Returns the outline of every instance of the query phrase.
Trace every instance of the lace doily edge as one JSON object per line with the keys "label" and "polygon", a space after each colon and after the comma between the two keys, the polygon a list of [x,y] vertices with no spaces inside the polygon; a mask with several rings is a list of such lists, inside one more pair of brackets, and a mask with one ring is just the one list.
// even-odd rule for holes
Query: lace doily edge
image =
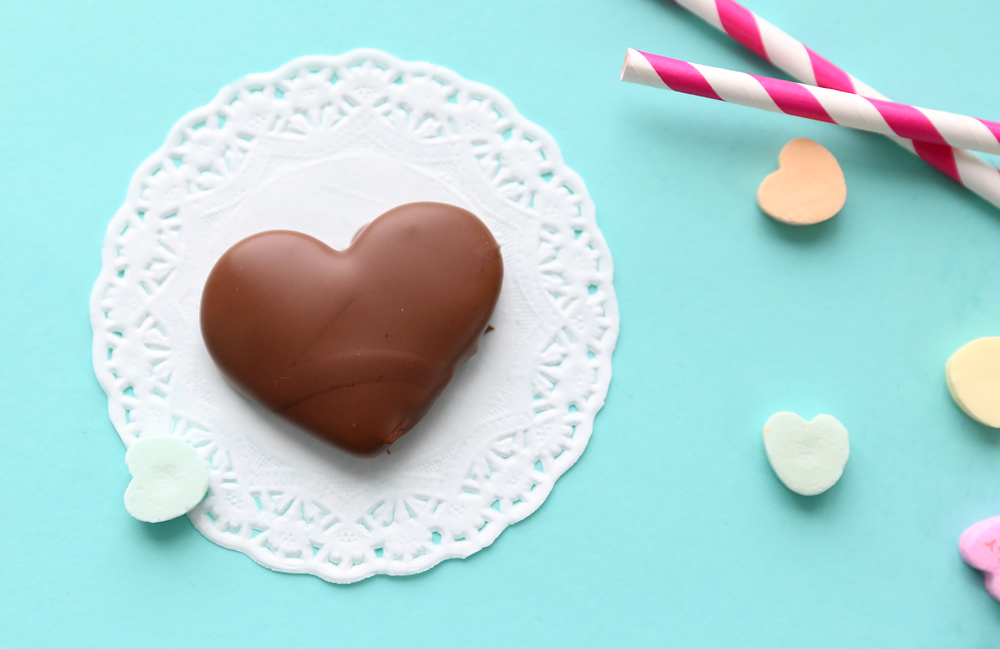
{"label": "lace doily edge", "polygon": [[[270,72],[250,74],[221,88],[212,101],[185,114],[171,128],[160,147],[143,161],[131,176],[124,201],[109,222],[102,245],[102,267],[90,296],[89,307],[94,336],[92,354],[96,377],[108,399],[109,418],[127,448],[132,438],[124,434],[126,421],[115,384],[117,380],[109,371],[101,371],[107,346],[101,303],[113,282],[116,240],[139,202],[145,179],[169,158],[169,154],[181,143],[184,131],[217,112],[240,90],[269,83],[305,68],[335,66],[348,61],[370,59],[401,65],[422,65],[449,77],[457,76],[468,89],[490,97],[512,121],[532,124],[534,135],[543,138],[552,163],[582,196],[582,204],[591,208],[580,212],[591,236],[591,242],[602,261],[601,274],[612,287],[614,271],[610,250],[597,224],[592,200],[581,177],[567,166],[557,143],[547,131],[524,117],[504,94],[491,86],[468,80],[448,68],[425,62],[403,61],[381,50],[362,47],[337,56],[312,55],[296,58]],[[246,554],[258,564],[278,572],[313,574],[333,583],[351,583],[379,574],[402,576],[423,572],[446,559],[467,557],[492,544],[507,527],[533,514],[547,498],[558,479],[579,460],[592,435],[594,418],[604,406],[612,377],[611,361],[620,329],[620,314],[614,289],[607,292],[604,304],[607,327],[605,335],[611,339],[604,344],[601,353],[607,356],[607,362],[601,364],[587,408],[593,414],[582,422],[578,443],[557,457],[544,473],[545,479],[536,489],[537,496],[510,511],[500,525],[493,525],[490,533],[455,544],[455,549],[415,558],[408,563],[387,561],[380,571],[372,561],[357,565],[357,573],[339,571],[336,575],[308,569],[309,563],[304,561],[300,570],[289,564],[279,566],[262,554],[268,550],[247,543],[240,537],[223,533],[206,523],[200,505],[187,515],[200,532],[218,545]]]}

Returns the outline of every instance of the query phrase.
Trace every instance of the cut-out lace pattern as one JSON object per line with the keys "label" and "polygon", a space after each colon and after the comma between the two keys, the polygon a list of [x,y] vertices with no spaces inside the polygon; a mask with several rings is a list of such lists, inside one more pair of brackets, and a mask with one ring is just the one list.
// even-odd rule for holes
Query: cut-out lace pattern
{"label": "cut-out lace pattern", "polygon": [[[270,569],[316,575],[343,584],[377,574],[413,574],[449,558],[465,557],[493,542],[504,528],[534,512],[585,448],[608,389],[619,324],[610,253],[596,224],[593,204],[581,179],[566,167],[552,136],[519,115],[502,94],[432,64],[400,61],[378,50],[356,50],[337,57],[307,57],[293,61],[272,73],[252,75],[223,89],[212,103],[189,114],[172,129],[163,147],[141,165],[131,182],[125,203],[111,220],[102,251],[102,269],[91,298],[95,371],[108,396],[110,418],[127,447],[142,435],[177,435],[196,447],[212,468],[208,496],[189,516],[196,528],[213,542],[243,552]],[[391,156],[457,195],[488,221],[504,248],[506,305],[492,323],[510,333],[491,342],[511,364],[502,376],[490,376],[497,388],[487,403],[461,403],[475,424],[462,431],[454,448],[427,459],[404,449],[383,461],[399,463],[374,477],[355,472],[351,461],[333,456],[329,466],[297,467],[294,453],[281,455],[290,438],[271,436],[273,421],[227,393],[205,364],[196,327],[200,272],[214,263],[207,242],[241,220],[241,209],[269,179],[288,177],[318,163],[336,166],[342,153]]]}

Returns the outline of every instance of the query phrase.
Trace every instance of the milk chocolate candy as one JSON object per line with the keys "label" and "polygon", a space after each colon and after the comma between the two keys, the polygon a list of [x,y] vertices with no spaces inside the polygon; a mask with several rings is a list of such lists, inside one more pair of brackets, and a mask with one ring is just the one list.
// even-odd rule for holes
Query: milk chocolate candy
{"label": "milk chocolate candy", "polygon": [[202,334],[209,353],[229,383],[246,397],[322,439],[358,456],[374,456],[415,426],[428,411],[461,364],[475,353],[498,300],[504,268],[498,244],[485,224],[469,211],[451,205],[426,202],[406,204],[390,210],[359,230],[347,249],[339,251],[304,233],[277,230],[258,233],[240,241],[224,253],[209,274],[202,297],[200,319]]}

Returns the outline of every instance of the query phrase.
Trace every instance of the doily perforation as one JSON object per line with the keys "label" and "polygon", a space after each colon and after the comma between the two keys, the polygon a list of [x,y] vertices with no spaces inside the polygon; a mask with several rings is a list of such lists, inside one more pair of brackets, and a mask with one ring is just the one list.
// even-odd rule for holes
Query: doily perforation
{"label": "doily perforation", "polygon": [[[538,509],[559,476],[581,456],[607,392],[618,323],[610,254],[596,225],[594,207],[580,178],[565,166],[556,143],[544,130],[522,118],[502,94],[434,65],[401,61],[376,50],[358,50],[335,57],[305,57],[267,74],[252,75],[223,89],[212,103],[187,115],[171,130],[163,147],[140,166],[133,178],[124,204],[110,223],[102,253],[102,271],[91,298],[95,369],[109,400],[109,415],[126,446],[142,435],[169,434],[185,439],[205,458],[211,470],[208,496],[188,517],[206,537],[277,571],[312,573],[333,582],[350,582],[376,574],[413,574],[448,558],[464,557],[493,542],[503,529]],[[472,433],[455,447],[409,465],[403,482],[374,487],[348,475],[303,472],[210,422],[223,400],[209,375],[191,371],[190,351],[181,352],[197,302],[186,271],[201,240],[191,241],[191,226],[221,227],[263,180],[295,172],[310,160],[343,152],[385,150],[409,157],[441,183],[458,188],[495,217],[492,228],[507,250],[527,250],[533,262],[510,275],[509,318],[529,353],[530,372],[503,376]]]}

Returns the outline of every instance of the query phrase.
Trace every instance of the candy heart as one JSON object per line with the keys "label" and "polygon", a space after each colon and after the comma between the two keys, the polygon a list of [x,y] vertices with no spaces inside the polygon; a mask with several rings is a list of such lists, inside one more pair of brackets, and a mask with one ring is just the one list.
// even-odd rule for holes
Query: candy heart
{"label": "candy heart", "polygon": [[760,208],[771,217],[791,225],[807,225],[827,220],[840,211],[846,200],[846,185],[843,173],[836,158],[823,146],[807,138],[796,138],[786,144],[778,156],[779,169],[766,177],[759,187],[757,197]]}
{"label": "candy heart", "polygon": [[340,252],[305,234],[287,231],[262,232],[240,241],[223,254],[208,277],[201,302],[201,329],[208,351],[228,381],[245,396],[321,438],[357,455],[374,456],[418,423],[453,376],[457,367],[476,352],[498,299],[504,267],[497,242],[483,222],[465,209],[438,203],[412,203],[392,209],[359,230],[348,248]]}
{"label": "candy heart", "polygon": [[202,500],[208,488],[208,468],[206,463],[188,443],[173,437],[151,437],[138,439],[126,453],[125,461],[133,478],[126,489],[124,497],[125,508],[133,517],[145,522],[161,522],[175,518],[188,512]]}
{"label": "candy heart", "polygon": [[953,354],[946,366],[946,379],[949,390],[957,405],[969,416],[982,424],[1000,429],[1000,337],[987,337],[978,339],[966,344]]}
{"label": "candy heart", "polygon": [[802,495],[817,495],[831,488],[840,478],[849,456],[849,443],[847,430],[835,417],[823,414],[808,422],[795,413],[779,412],[768,419],[763,430],[764,445],[769,462],[780,480],[791,490]]}
{"label": "candy heart", "polygon": [[1000,568],[1000,516],[981,521],[970,527],[963,533],[960,539],[959,547],[962,558],[970,566],[984,572],[985,588],[994,599],[1000,600],[1000,580],[996,579]]}

